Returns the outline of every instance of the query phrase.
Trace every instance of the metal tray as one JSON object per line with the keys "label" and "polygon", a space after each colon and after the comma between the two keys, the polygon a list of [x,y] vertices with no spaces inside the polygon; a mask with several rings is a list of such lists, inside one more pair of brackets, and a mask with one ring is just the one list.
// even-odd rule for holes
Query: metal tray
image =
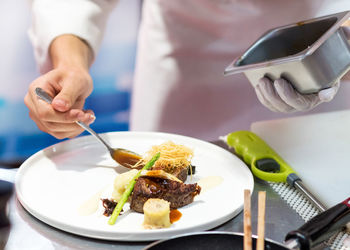
{"label": "metal tray", "polygon": [[282,77],[291,82],[298,91],[305,94],[317,92],[322,89],[329,88],[339,80],[350,68],[350,46],[344,33],[340,27],[350,16],[350,11],[333,14],[304,21],[288,25],[275,28],[268,31],[261,37],[241,56],[235,59],[224,71],[224,75],[239,73],[243,72],[254,87],[258,82],[264,76],[274,80]]}

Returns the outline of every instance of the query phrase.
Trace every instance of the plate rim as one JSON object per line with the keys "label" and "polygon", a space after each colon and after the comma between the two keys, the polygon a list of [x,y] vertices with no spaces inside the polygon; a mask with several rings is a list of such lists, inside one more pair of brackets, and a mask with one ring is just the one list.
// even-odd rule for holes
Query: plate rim
{"label": "plate rim", "polygon": [[[95,145],[100,143],[91,135],[84,135],[73,139],[65,140],[49,146],[37,152],[28,158],[22,163],[17,172],[15,178],[15,193],[20,203],[25,209],[30,214],[42,222],[55,228],[72,234],[95,239],[118,241],[126,241],[139,242],[144,241],[159,240],[171,237],[176,235],[198,231],[209,230],[214,228],[230,220],[240,213],[243,208],[243,204],[238,208],[216,220],[203,223],[195,227],[177,228],[172,228],[168,230],[154,231],[137,232],[137,238],[134,238],[132,232],[121,232],[101,230],[95,231],[81,227],[69,225],[53,218],[48,217],[33,209],[27,203],[25,198],[20,191],[20,181],[24,174],[30,166],[30,163],[34,161],[44,154],[45,151],[48,151],[65,144],[75,142],[80,145],[82,143],[91,145],[91,140]],[[160,132],[124,131],[117,131],[113,132],[99,133],[104,137],[108,137],[132,134],[134,136],[155,136],[158,138],[159,136],[181,138],[192,141],[212,147],[226,154],[230,154],[244,165],[243,161],[229,151],[221,147],[210,142],[187,136],[177,134]],[[247,166],[247,174],[251,182],[246,184],[252,193],[254,189],[254,179],[252,173]]]}

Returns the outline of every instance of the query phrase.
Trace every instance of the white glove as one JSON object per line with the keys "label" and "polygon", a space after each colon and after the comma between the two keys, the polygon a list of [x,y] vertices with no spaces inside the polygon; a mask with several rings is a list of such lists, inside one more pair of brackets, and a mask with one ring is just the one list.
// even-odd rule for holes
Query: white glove
{"label": "white glove", "polygon": [[273,82],[265,77],[260,79],[258,84],[254,87],[258,98],[261,103],[272,111],[277,112],[282,112],[286,113],[300,111],[306,111],[311,109],[315,107],[319,104],[323,102],[328,102],[332,100],[337,92],[339,87],[339,81],[333,87],[322,90],[315,94],[301,94],[295,90],[293,86],[289,82],[282,78],[278,79]]}

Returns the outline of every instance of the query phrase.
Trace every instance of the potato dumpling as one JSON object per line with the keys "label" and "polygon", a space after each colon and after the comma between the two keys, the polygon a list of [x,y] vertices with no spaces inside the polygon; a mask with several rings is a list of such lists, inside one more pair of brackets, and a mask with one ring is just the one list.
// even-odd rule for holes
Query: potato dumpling
{"label": "potato dumpling", "polygon": [[170,217],[170,202],[167,201],[162,199],[154,198],[152,198],[147,200],[144,204],[143,208],[144,214],[144,220],[143,224],[144,228],[149,229],[151,229],[166,228],[171,226]]}
{"label": "potato dumpling", "polygon": [[134,169],[119,175],[115,178],[114,183],[114,188],[112,194],[112,199],[117,202],[119,201],[126,188],[133,178],[138,172],[138,170]]}

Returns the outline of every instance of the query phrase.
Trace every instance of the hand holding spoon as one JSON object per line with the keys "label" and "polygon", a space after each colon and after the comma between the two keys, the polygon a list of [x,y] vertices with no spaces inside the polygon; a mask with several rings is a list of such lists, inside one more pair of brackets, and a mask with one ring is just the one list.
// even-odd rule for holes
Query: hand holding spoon
{"label": "hand holding spoon", "polygon": [[[103,139],[93,130],[86,124],[82,122],[78,121],[75,122],[87,131],[102,143],[108,150],[112,158],[118,163],[123,166],[128,168],[132,168],[135,164],[141,160],[141,156],[133,152],[126,149],[120,148],[113,148]],[[37,96],[49,104],[51,104],[53,98],[46,92],[42,89],[40,88],[36,88],[35,91]],[[142,167],[143,164],[142,164],[137,168]]]}

